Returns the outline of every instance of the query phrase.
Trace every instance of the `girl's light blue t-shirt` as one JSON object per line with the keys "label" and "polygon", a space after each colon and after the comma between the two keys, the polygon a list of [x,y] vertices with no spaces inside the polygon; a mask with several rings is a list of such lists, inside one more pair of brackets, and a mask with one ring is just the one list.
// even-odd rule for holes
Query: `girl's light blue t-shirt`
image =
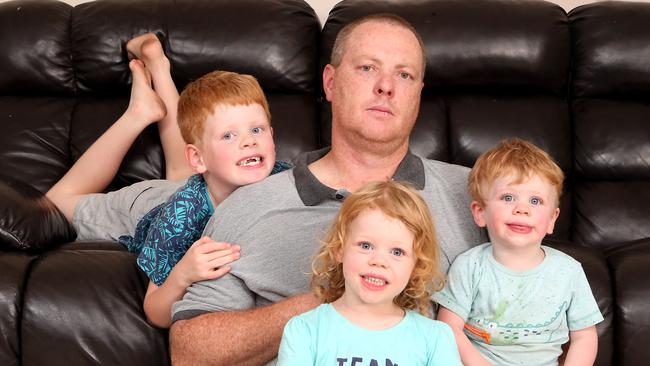
{"label": "girl's light blue t-shirt", "polygon": [[336,311],[331,304],[324,304],[313,310],[293,318],[286,324],[278,356],[278,366],[389,366],[430,366],[439,365],[450,366],[461,365],[460,358],[451,328],[444,323],[430,319],[408,309],[404,318],[397,325],[385,330],[369,330],[354,325]]}

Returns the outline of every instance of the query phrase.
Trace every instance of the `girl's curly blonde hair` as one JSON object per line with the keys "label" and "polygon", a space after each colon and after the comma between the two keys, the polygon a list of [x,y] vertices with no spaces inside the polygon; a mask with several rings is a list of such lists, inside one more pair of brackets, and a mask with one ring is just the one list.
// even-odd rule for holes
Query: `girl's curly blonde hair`
{"label": "girl's curly blonde hair", "polygon": [[403,308],[417,311],[426,316],[431,315],[431,306],[430,297],[433,291],[439,291],[444,286],[444,276],[439,270],[438,262],[439,258],[438,245],[431,215],[428,206],[417,192],[409,184],[391,181],[368,183],[346,199],[332,224],[312,265],[311,285],[317,296],[324,303],[330,303],[341,297],[345,290],[345,282],[342,265],[336,258],[336,253],[341,253],[348,237],[350,224],[363,211],[376,209],[391,218],[401,221],[414,236],[413,249],[416,261],[407,286],[394,300],[395,304]]}

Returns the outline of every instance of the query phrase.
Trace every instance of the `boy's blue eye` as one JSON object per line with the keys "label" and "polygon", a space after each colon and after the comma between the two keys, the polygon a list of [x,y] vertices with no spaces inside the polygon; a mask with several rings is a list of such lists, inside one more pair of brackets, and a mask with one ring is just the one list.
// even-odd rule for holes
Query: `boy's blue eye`
{"label": "boy's blue eye", "polygon": [[510,194],[504,194],[501,198],[503,201],[508,202],[513,202],[514,200],[514,196]]}
{"label": "boy's blue eye", "polygon": [[261,127],[255,127],[251,129],[251,132],[254,134],[259,134],[263,131]]}
{"label": "boy's blue eye", "polygon": [[231,132],[226,132],[222,137],[223,140],[229,140],[233,139],[235,135]]}
{"label": "boy's blue eye", "polygon": [[395,256],[400,257],[404,255],[405,254],[403,250],[399,248],[394,248],[391,250],[391,254]]}
{"label": "boy's blue eye", "polygon": [[370,243],[366,242],[361,242],[360,244],[359,242],[359,247],[364,250],[369,250],[373,247],[372,246]]}
{"label": "boy's blue eye", "polygon": [[536,197],[531,197],[530,202],[533,205],[538,205],[542,204],[542,200],[540,198]]}

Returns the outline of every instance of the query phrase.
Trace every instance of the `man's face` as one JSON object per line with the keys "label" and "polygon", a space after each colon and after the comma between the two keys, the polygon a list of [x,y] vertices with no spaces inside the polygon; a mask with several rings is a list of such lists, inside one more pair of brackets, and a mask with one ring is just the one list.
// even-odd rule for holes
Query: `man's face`
{"label": "man's face", "polygon": [[332,137],[333,145],[339,140],[345,140],[349,146],[362,146],[380,149],[395,149],[408,144],[408,138],[419,112],[420,96],[423,85],[422,53],[417,39],[411,31],[398,25],[377,21],[369,21],[358,26],[353,30],[344,46],[344,52],[340,63],[336,68],[329,64],[325,69],[323,75],[324,88],[327,100],[331,102],[333,118]]}

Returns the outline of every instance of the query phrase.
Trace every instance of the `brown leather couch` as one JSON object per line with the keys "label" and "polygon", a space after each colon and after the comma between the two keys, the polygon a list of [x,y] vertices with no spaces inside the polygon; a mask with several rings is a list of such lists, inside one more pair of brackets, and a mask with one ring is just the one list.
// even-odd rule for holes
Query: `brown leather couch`
{"label": "brown leather couch", "polygon": [[[74,232],[42,195],[127,107],[130,79],[124,43],[135,35],[152,30],[162,37],[178,88],[216,68],[256,75],[269,97],[279,158],[292,160],[298,153],[329,145],[329,109],[321,94],[320,71],[328,59],[335,33],[353,18],[372,12],[394,12],[411,21],[421,34],[427,50],[428,61],[420,115],[412,137],[412,150],[425,157],[471,166],[478,155],[503,138],[515,136],[531,140],[551,153],[568,175],[557,230],[549,242],[582,262],[605,319],[599,326],[598,365],[645,365],[650,358],[650,281],[650,170],[650,3],[604,2],[579,7],[567,14],[559,6],[539,0],[346,0],[335,6],[323,28],[311,7],[300,0],[129,0],[99,0],[74,7],[54,0],[17,0],[0,3],[0,199],[0,365],[160,365],[169,364],[167,332],[147,325],[141,306],[148,279],[135,266],[134,256],[114,242],[74,242]],[[156,128],[152,125],[134,143],[110,189],[162,175],[164,164]]]}

